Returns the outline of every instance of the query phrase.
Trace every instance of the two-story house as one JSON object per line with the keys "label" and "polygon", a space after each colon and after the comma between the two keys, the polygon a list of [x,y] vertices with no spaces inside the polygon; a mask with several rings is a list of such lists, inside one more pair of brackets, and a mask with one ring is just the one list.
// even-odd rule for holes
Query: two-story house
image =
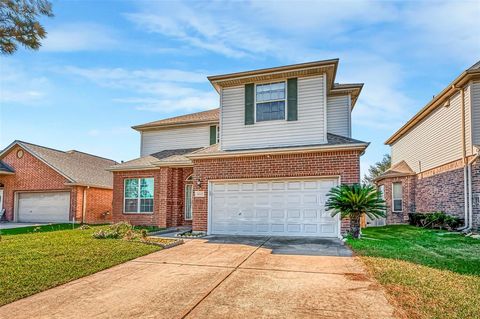
{"label": "two-story house", "polygon": [[387,214],[387,223],[404,223],[408,221],[408,212],[427,212],[442,211],[462,218],[465,222],[465,227],[478,230],[480,226],[480,164],[478,159],[480,146],[480,62],[478,62],[460,75],[387,140],[386,144],[391,146],[392,167],[375,181],[384,191],[388,207]]}
{"label": "two-story house", "polygon": [[193,231],[204,231],[211,234],[277,235],[337,237],[350,226],[325,210],[326,194],[334,185],[358,183],[360,178],[360,157],[369,144],[351,138],[351,113],[364,84],[335,84],[338,59],[328,60],[208,77],[220,97],[219,109],[170,118],[132,127],[141,133],[141,157],[112,167],[114,175],[114,196],[113,221],[128,221],[135,224],[154,225],[165,227],[192,225]]}

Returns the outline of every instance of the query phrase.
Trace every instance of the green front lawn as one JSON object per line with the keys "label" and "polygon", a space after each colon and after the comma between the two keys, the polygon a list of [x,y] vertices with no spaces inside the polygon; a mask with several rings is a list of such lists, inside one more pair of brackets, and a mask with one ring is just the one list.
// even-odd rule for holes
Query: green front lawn
{"label": "green front lawn", "polygon": [[102,226],[95,226],[90,229],[84,230],[75,229],[51,231],[20,234],[9,234],[6,230],[2,230],[2,238],[0,242],[0,306],[13,301],[99,271],[138,257],[160,250],[159,246],[148,245],[138,242],[131,242],[123,240],[107,239],[100,240],[92,238],[92,233]]}
{"label": "green front lawn", "polygon": [[62,224],[53,224],[33,226],[21,227],[17,228],[5,229],[1,229],[0,231],[0,235],[11,235],[31,233],[46,232],[62,230],[67,230],[77,228],[81,225],[78,224],[64,223]]}
{"label": "green front lawn", "polygon": [[478,318],[480,306],[480,240],[465,237],[461,235],[442,231],[425,229],[409,226],[388,226],[383,227],[363,229],[363,237],[359,240],[350,239],[346,241],[365,263],[373,276],[385,287],[390,300],[398,307],[401,316],[408,318]]}

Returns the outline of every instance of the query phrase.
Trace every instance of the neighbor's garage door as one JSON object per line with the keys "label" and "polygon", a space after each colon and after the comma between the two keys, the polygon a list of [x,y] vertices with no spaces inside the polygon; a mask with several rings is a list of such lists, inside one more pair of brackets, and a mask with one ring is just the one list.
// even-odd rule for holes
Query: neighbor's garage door
{"label": "neighbor's garage door", "polygon": [[319,179],[317,180],[292,180],[212,182],[210,196],[210,226],[209,233],[214,234],[264,235],[337,237],[339,228],[339,217],[332,218],[324,207],[327,192],[338,183],[336,179]]}
{"label": "neighbor's garage door", "polygon": [[69,222],[70,202],[70,192],[46,192],[44,193],[37,192],[33,193],[18,193],[18,222]]}

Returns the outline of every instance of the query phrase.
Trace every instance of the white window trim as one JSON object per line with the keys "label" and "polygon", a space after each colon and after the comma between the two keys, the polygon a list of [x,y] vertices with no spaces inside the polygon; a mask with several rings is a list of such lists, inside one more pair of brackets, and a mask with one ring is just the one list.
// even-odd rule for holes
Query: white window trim
{"label": "white window trim", "polygon": [[[136,212],[126,212],[125,209],[125,203],[127,198],[126,197],[125,198],[126,182],[127,180],[136,179],[139,181],[138,184],[138,192],[139,196],[140,196],[140,189],[141,185],[140,180],[143,179],[152,178],[154,181],[154,177],[141,177],[139,178],[133,177],[129,178],[125,178],[124,180],[123,199],[123,214],[136,214],[134,215],[140,214],[138,215],[147,214],[153,214],[153,209],[152,212],[140,212],[140,197],[136,197],[138,198],[137,199],[138,203]],[[152,198],[154,202],[155,200],[155,194]],[[155,190],[155,185],[154,187],[154,192]],[[134,199],[132,198],[128,198],[129,199]]]}
{"label": "white window trim", "polygon": [[[288,86],[287,80],[283,80],[285,81],[263,82],[255,83],[254,88],[254,123],[266,123],[282,121],[287,122],[288,106],[288,89],[287,84]],[[285,99],[273,100],[266,101],[260,102],[259,103],[275,102],[280,101],[285,101],[285,106],[284,119],[271,120],[261,121],[257,122],[256,112],[257,108],[257,101],[256,97],[257,93],[257,87],[258,85],[262,85],[278,83],[282,83],[283,82],[285,85]],[[298,86],[297,89],[298,91]]]}
{"label": "white window trim", "polygon": [[[184,211],[184,220],[189,221],[193,220],[193,184],[186,184],[185,187],[184,192],[185,196],[184,200],[185,204]],[[187,218],[187,212],[186,197],[187,191],[186,191],[189,186],[192,188],[191,194],[190,206],[191,204],[191,217],[189,218]]]}
{"label": "white window trim", "polygon": [[[392,185],[392,212],[403,212],[403,183],[399,182],[393,182]],[[396,184],[400,184],[402,193],[402,198],[398,199],[395,199],[394,194],[394,185]],[[395,210],[394,200],[401,200],[401,210]]]}

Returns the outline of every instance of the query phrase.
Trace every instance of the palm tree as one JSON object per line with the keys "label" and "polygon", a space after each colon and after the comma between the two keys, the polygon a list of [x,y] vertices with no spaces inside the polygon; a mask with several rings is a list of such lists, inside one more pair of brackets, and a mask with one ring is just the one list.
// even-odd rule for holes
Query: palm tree
{"label": "palm tree", "polygon": [[340,213],[342,218],[349,218],[351,231],[353,238],[360,238],[360,219],[363,213],[372,219],[385,216],[385,212],[386,206],[381,194],[374,186],[355,184],[353,185],[342,185],[332,188],[327,195],[328,199],[325,205],[326,210],[332,211],[331,212],[332,217]]}

